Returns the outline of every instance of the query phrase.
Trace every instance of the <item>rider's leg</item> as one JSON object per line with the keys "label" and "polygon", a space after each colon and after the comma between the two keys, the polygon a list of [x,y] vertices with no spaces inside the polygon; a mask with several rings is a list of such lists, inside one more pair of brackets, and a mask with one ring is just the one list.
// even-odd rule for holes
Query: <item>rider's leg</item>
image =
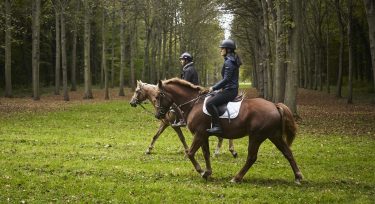
{"label": "rider's leg", "polygon": [[174,121],[176,122],[170,125],[173,127],[177,127],[186,126],[186,122],[183,115],[182,111],[178,106],[174,106],[173,109],[175,111],[176,115],[179,120],[180,121],[176,123],[177,120]]}
{"label": "rider's leg", "polygon": [[207,101],[206,104],[206,108],[209,113],[210,113],[212,120],[212,128],[208,129],[207,128],[207,132],[213,135],[218,135],[222,133],[222,129],[219,120],[219,113],[217,107],[232,100],[236,97],[237,93],[236,91],[226,90],[222,90],[224,91],[219,92],[214,96]]}

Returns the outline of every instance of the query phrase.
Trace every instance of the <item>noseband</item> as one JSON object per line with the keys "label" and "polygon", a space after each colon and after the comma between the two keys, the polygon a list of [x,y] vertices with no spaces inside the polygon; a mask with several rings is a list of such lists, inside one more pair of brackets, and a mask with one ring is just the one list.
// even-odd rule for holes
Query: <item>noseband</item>
{"label": "noseband", "polygon": [[[170,107],[168,108],[161,106],[160,105],[160,101],[161,97],[167,97],[167,95],[163,92],[165,91],[161,90],[159,92],[159,96],[157,100],[157,104],[155,104],[155,106],[158,110],[159,114],[164,116],[164,114],[165,116],[170,109]],[[171,105],[175,104],[171,98],[168,98],[174,103]]]}

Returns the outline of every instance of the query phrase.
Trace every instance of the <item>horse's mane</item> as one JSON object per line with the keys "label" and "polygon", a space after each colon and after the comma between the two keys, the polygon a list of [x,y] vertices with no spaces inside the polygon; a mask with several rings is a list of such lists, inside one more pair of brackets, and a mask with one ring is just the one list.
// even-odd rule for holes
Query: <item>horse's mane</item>
{"label": "horse's mane", "polygon": [[141,84],[144,86],[144,85],[149,86],[153,88],[157,88],[157,85],[145,83]]}
{"label": "horse's mane", "polygon": [[175,77],[176,78],[173,78],[166,80],[163,81],[163,84],[179,84],[183,86],[191,88],[195,90],[201,91],[205,90],[205,88],[200,86],[195,85],[185,80]]}

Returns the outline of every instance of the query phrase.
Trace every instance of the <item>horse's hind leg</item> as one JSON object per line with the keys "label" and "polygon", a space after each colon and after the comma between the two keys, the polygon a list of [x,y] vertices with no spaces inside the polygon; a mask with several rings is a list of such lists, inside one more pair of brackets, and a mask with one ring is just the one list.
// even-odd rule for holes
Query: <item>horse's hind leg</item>
{"label": "horse's hind leg", "polygon": [[187,154],[189,150],[189,148],[185,140],[185,138],[182,132],[180,127],[173,127],[173,128],[178,135],[179,138],[184,147],[185,151],[185,154]]}
{"label": "horse's hind leg", "polygon": [[238,154],[234,149],[234,144],[232,139],[229,139],[229,150],[234,158],[237,158]]}
{"label": "horse's hind leg", "polygon": [[159,126],[159,128],[156,134],[154,135],[151,143],[147,149],[145,153],[148,154],[150,154],[152,149],[154,148],[154,145],[156,141],[159,137],[161,133],[165,130],[168,125],[163,122],[161,122]]}
{"label": "horse's hind leg", "polygon": [[260,140],[259,137],[255,136],[255,137],[250,139],[250,137],[249,136],[248,154],[245,165],[243,167],[231,181],[232,182],[234,183],[241,182],[244,176],[257,159],[257,156],[260,144],[264,141],[264,139]]}
{"label": "horse's hind leg", "polygon": [[298,184],[300,184],[301,180],[302,180],[303,176],[298,167],[291,150],[285,141],[280,137],[272,137],[270,138],[269,138],[274,145],[278,148],[289,162],[293,170],[295,177],[295,182]]}
{"label": "horse's hind leg", "polygon": [[214,155],[216,157],[219,155],[221,146],[222,146],[223,140],[223,138],[219,137],[218,136],[218,141],[217,146],[215,150]]}

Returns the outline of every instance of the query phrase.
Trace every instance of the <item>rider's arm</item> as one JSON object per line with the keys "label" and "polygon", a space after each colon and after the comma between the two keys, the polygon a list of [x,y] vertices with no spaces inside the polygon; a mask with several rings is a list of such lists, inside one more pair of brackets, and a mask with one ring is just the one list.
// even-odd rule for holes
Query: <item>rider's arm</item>
{"label": "rider's arm", "polygon": [[222,80],[215,84],[212,88],[214,90],[218,90],[224,87],[229,81],[231,79],[234,72],[235,67],[232,61],[230,60],[226,60],[224,63],[224,75]]}

